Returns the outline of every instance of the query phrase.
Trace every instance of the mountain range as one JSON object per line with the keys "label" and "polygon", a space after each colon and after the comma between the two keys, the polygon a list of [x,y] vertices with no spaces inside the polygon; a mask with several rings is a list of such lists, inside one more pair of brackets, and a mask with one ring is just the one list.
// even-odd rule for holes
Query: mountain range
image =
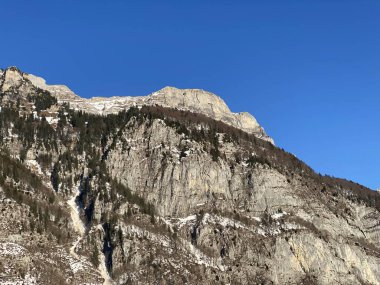
{"label": "mountain range", "polygon": [[73,93],[67,86],[47,85],[44,79],[11,67],[0,71],[0,213],[0,284],[380,284],[380,194],[352,181],[319,174],[293,155],[277,147],[252,115],[245,113],[233,113],[218,95],[199,89],[181,89],[166,87],[147,96],[84,99]]}

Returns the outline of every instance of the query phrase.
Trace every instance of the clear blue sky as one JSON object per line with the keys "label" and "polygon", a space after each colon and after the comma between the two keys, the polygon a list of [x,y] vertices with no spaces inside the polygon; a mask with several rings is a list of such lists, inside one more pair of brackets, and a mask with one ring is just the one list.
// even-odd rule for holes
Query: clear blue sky
{"label": "clear blue sky", "polygon": [[321,0],[317,1],[300,0],[296,1],[124,1],[49,0],[40,1],[0,0],[0,67],[15,65],[25,71],[42,76],[50,83],[64,83],[81,96],[144,95],[168,85],[183,88],[202,88],[218,94],[225,100],[233,111],[250,111],[281,147],[295,154],[317,171],[356,181],[372,188],[380,187],[380,1]]}

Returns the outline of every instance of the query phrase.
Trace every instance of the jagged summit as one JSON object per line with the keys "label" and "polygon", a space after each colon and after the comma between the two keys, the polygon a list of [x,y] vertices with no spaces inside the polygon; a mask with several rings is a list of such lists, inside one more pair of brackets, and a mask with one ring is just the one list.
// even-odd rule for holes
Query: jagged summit
{"label": "jagged summit", "polygon": [[132,106],[153,105],[157,105],[200,113],[238,128],[250,133],[254,134],[258,137],[273,143],[273,139],[268,136],[253,116],[247,112],[237,113],[232,112],[222,98],[210,92],[200,89],[181,89],[168,86],[147,96],[103,97],[95,97],[88,99],[82,98],[76,94],[67,87],[63,85],[48,85],[43,78],[20,71],[17,67],[10,67],[0,72],[0,80],[1,92],[6,92],[10,89],[19,89],[24,92],[30,93],[30,89],[37,88],[48,91],[57,98],[59,103],[69,103],[71,107],[85,112],[103,115],[114,113],[130,108]]}
{"label": "jagged summit", "polygon": [[49,91],[49,92],[59,100],[77,100],[81,98],[77,95],[66,86],[64,85],[48,85],[44,79],[31,74],[25,74],[25,76],[32,84],[41,89]]}
{"label": "jagged summit", "polygon": [[9,91],[10,89],[14,89],[20,91],[24,91],[21,93],[26,93],[32,91],[32,89],[37,88],[48,91],[59,100],[76,100],[81,98],[78,96],[66,86],[62,85],[47,85],[45,79],[34,75],[22,72],[21,70],[14,66],[8,68],[0,70],[0,85],[1,87],[0,91],[3,93]]}

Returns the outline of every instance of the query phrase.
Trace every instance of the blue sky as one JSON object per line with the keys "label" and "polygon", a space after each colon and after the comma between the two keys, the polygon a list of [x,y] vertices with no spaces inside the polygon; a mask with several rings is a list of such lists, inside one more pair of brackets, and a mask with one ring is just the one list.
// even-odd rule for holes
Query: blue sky
{"label": "blue sky", "polygon": [[144,95],[168,85],[183,88],[201,88],[214,92],[223,98],[233,111],[250,111],[275,140],[277,145],[293,153],[319,172],[349,179],[373,188],[380,187],[380,16],[380,1],[321,0],[317,1],[142,1],[36,0],[32,1],[0,0],[0,67],[16,65],[26,72],[42,76],[50,83],[66,84],[80,96]]}

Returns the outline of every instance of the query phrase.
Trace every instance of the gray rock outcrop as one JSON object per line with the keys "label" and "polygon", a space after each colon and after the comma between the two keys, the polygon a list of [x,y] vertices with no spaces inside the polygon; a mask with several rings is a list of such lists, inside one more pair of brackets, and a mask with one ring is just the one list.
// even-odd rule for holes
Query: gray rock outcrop
{"label": "gray rock outcrop", "polygon": [[[380,206],[378,193],[352,182],[317,174],[294,156],[257,137],[263,138],[262,129],[249,114],[232,114],[220,97],[202,90],[166,88],[145,97],[129,97],[81,99],[64,86],[47,86],[45,81],[12,68],[0,72],[1,113],[0,194],[0,227],[0,283],[61,284],[233,284],[380,284]],[[73,111],[53,102],[37,111],[33,100],[24,94],[35,96],[54,96],[61,102],[69,102],[71,107],[84,110],[84,114]],[[208,118],[192,116],[189,112],[200,113]],[[40,89],[47,90],[47,94],[36,95]],[[18,107],[12,102],[16,99],[22,99]],[[113,114],[130,107],[129,112]],[[155,105],[170,107],[154,109]],[[143,105],[151,107],[130,108]]]}

